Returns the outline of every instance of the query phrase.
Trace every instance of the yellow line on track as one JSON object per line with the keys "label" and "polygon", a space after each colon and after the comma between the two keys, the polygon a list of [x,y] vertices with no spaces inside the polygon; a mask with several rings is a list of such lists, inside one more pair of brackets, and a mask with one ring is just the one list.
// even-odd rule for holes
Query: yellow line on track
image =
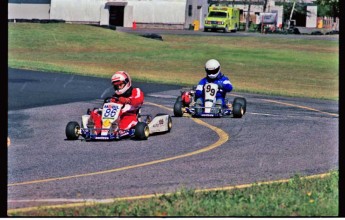
{"label": "yellow line on track", "polygon": [[267,99],[259,99],[267,102],[268,102],[284,105],[289,106],[298,107],[296,108],[306,109],[308,110],[317,112],[329,115],[338,117],[340,115],[336,114],[322,111],[316,109],[304,106],[292,104],[278,101]]}
{"label": "yellow line on track", "polygon": [[[24,208],[10,209],[6,212],[9,214],[19,213],[34,211],[44,210],[48,209],[67,208],[73,208],[87,206],[95,206],[93,205],[112,203],[118,201],[124,201],[140,199],[147,199],[162,196],[162,195],[169,196],[175,193],[161,193],[159,194],[151,194],[135,196],[128,197],[124,197],[105,199],[103,201],[91,202],[82,202],[66,204],[57,205],[43,206],[30,207]],[[232,186],[218,187],[219,188],[198,189],[194,192],[206,192],[226,190],[230,190],[247,188],[251,187],[255,185],[265,185],[277,183],[284,183],[288,182],[293,179],[284,179],[272,181],[268,181],[249,184],[245,184]],[[332,173],[324,173],[322,174],[312,175],[310,176],[302,177],[302,179],[308,179],[323,178],[328,176]]]}
{"label": "yellow line on track", "polygon": [[[212,130],[216,132],[219,137],[218,141],[210,145],[199,150],[176,156],[167,158],[134,165],[123,167],[107,170],[82,174],[67,176],[62,177],[52,178],[37,180],[8,184],[8,186],[16,186],[33,184],[49,182],[54,181],[65,180],[75,178],[85,177],[89,176],[98,175],[117,172],[137,168],[157,164],[187,157],[206,152],[211,150],[220,146],[230,139],[229,138],[228,134],[222,130],[216,127],[206,123],[199,119],[190,118],[195,122]],[[172,111],[168,107],[162,106],[154,103],[146,102],[147,104],[155,106],[165,109]]]}

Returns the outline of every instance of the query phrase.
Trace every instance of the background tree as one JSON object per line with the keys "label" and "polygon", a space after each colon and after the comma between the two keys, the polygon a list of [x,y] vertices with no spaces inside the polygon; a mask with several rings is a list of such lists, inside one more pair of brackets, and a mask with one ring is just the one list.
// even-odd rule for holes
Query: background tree
{"label": "background tree", "polygon": [[339,18],[340,14],[340,1],[338,0],[316,0],[316,2],[318,6],[318,16],[322,17],[325,16],[333,17],[334,22],[338,16]]}

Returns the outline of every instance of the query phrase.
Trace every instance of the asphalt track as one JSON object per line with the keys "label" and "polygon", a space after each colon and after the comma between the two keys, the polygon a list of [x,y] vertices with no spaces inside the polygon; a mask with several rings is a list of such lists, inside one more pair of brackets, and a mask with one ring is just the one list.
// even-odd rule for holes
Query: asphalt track
{"label": "asphalt track", "polygon": [[[173,117],[173,127],[170,133],[152,136],[146,141],[137,141],[129,139],[112,142],[101,142],[69,141],[65,139],[65,126],[70,120],[80,121],[80,116],[85,113],[87,108],[99,107],[104,97],[111,94],[111,88],[107,79],[54,73],[47,73],[9,69],[9,94],[8,133],[12,143],[8,148],[8,209],[35,207],[43,205],[71,204],[83,201],[104,201],[108,199],[155,194],[174,192],[182,188],[205,189],[289,178],[296,174],[307,175],[321,174],[338,168],[339,159],[338,146],[339,129],[338,102],[334,101],[300,98],[277,97],[231,92],[230,99],[241,95],[247,99],[247,114],[241,119],[227,118],[195,120],[187,117],[177,118]],[[177,86],[136,83],[145,93],[145,103],[141,112],[150,114],[163,113],[172,114],[172,108],[181,88]]]}

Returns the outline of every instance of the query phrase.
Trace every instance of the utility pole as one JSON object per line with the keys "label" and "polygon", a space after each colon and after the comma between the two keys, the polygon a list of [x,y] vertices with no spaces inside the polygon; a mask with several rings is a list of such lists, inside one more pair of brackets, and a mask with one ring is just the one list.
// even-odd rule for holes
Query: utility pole
{"label": "utility pole", "polygon": [[246,21],[246,25],[245,29],[248,33],[249,29],[249,25],[250,15],[251,1],[253,0],[249,0],[248,3],[248,7]]}
{"label": "utility pole", "polygon": [[264,0],[263,3],[263,12],[265,13],[266,12],[267,4],[268,0]]}
{"label": "utility pole", "polygon": [[295,7],[296,1],[294,1],[293,4],[292,11],[291,9],[290,17],[288,21],[289,21],[288,24],[288,29],[290,29],[290,25],[293,13]]}

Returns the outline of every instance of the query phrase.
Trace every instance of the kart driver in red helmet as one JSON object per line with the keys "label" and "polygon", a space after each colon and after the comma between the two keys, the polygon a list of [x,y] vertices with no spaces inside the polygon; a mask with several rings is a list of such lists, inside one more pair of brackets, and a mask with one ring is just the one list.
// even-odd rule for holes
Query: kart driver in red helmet
{"label": "kart driver in red helmet", "polygon": [[[109,102],[114,102],[119,103],[124,105],[121,110],[119,124],[119,128],[121,132],[125,132],[127,130],[134,128],[138,121],[137,116],[139,108],[142,106],[144,99],[144,93],[138,88],[133,88],[132,85],[131,79],[128,73],[124,71],[117,71],[111,78],[111,82],[114,88],[115,92]],[[91,116],[94,120],[95,126],[97,128],[102,128],[101,121],[101,115],[96,111],[91,112]]]}

